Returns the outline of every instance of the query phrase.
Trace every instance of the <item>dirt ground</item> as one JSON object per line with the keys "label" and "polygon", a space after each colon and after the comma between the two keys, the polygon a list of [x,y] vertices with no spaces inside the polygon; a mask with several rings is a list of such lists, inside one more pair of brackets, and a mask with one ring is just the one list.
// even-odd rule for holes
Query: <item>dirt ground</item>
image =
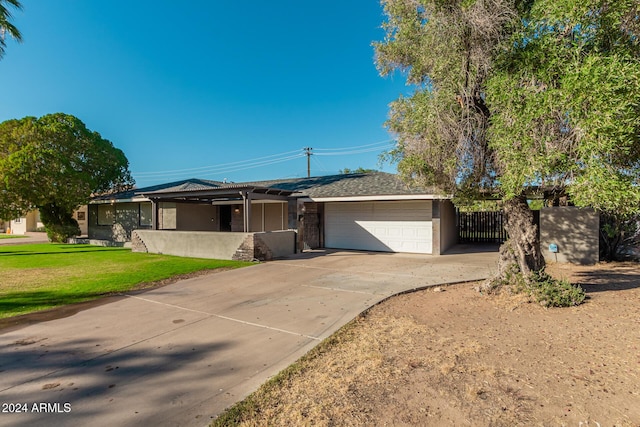
{"label": "dirt ground", "polygon": [[637,262],[580,267],[558,264],[547,267],[553,276],[568,278],[584,287],[590,298],[581,306],[562,309],[549,309],[515,296],[485,296],[474,290],[475,284],[465,284],[427,290],[395,297],[377,306],[338,333],[326,349],[300,363],[302,369],[282,382],[280,386],[262,389],[255,399],[261,404],[243,425],[386,426],[574,426],[579,427],[640,426],[640,266]]}

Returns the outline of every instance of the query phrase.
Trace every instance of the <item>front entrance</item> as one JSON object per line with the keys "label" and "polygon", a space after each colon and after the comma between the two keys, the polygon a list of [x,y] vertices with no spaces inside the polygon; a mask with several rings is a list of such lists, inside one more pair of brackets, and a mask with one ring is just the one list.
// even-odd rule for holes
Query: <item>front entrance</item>
{"label": "front entrance", "polygon": [[232,209],[231,205],[219,205],[219,230],[225,232],[232,232]]}

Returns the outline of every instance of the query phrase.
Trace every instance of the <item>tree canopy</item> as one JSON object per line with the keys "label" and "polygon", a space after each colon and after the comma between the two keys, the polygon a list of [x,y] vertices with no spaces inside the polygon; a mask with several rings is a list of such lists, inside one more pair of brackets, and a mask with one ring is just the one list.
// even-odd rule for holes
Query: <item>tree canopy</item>
{"label": "tree canopy", "polygon": [[23,8],[21,4],[18,0],[0,0],[0,59],[4,55],[6,47],[6,36],[7,34],[18,41],[22,41],[22,36],[18,28],[11,23],[12,15],[8,6],[12,6],[14,8],[19,10]]}
{"label": "tree canopy", "polygon": [[71,115],[56,113],[37,118],[33,117],[9,120],[0,124],[0,218],[16,217],[31,209],[39,208],[46,227],[55,224],[72,226],[71,215],[76,208],[87,202],[92,194],[108,192],[130,187],[133,183],[128,167],[128,161],[124,153],[98,133],[89,130],[82,121]]}
{"label": "tree canopy", "polygon": [[506,198],[518,195],[523,187],[534,184],[566,191],[575,205],[593,207],[601,211],[634,212],[640,209],[640,6],[637,1],[555,1],[537,1],[509,42],[512,48],[499,53],[494,71],[487,85],[487,97],[492,113],[489,140],[497,155],[501,187]]}
{"label": "tree canopy", "polygon": [[406,176],[440,185],[445,191],[473,197],[481,190],[489,190],[506,199],[513,198],[535,185],[569,192],[574,203],[604,210],[637,209],[639,205],[640,145],[640,9],[638,1],[512,0],[419,0],[388,0],[382,2],[388,19],[384,24],[387,34],[386,41],[375,44],[379,69],[384,76],[398,69],[406,72],[407,82],[417,87],[413,96],[399,99],[392,104],[388,127],[400,137],[397,155],[400,171]]}
{"label": "tree canopy", "polygon": [[640,5],[637,0],[398,0],[383,0],[386,36],[383,42],[375,43],[377,66],[383,76],[400,69],[415,90],[412,96],[400,98],[392,104],[387,125],[398,137],[398,147],[391,155],[397,160],[400,173],[407,178],[438,186],[459,198],[470,199],[489,194],[502,198],[507,214],[507,227],[520,268],[523,272],[541,271],[544,267],[531,215],[526,204],[526,194],[533,189],[542,188],[554,194],[568,194],[575,205],[593,207],[602,211],[637,212],[640,208]]}
{"label": "tree canopy", "polygon": [[339,170],[340,174],[347,174],[368,173],[377,172],[377,170],[376,169],[364,168],[360,166],[359,167],[355,169],[346,168]]}

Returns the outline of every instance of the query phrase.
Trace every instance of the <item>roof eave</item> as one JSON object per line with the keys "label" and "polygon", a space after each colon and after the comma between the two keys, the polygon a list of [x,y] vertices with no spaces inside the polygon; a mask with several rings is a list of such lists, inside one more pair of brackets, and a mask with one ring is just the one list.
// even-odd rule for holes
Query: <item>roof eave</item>
{"label": "roof eave", "polygon": [[412,200],[437,200],[452,199],[451,195],[423,194],[400,195],[396,194],[397,195],[374,195],[352,196],[315,197],[311,196],[303,197],[299,199],[303,201],[320,202],[335,202],[358,201],[389,201]]}

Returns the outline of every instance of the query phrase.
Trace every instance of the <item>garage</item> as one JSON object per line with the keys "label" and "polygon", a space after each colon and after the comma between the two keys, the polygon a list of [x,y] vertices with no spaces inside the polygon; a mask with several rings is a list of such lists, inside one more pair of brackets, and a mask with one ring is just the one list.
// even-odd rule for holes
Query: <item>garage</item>
{"label": "garage", "polygon": [[399,252],[432,254],[432,202],[428,200],[412,200],[410,201],[377,201],[355,202],[331,202],[325,204],[325,247],[330,248],[390,252]]}

